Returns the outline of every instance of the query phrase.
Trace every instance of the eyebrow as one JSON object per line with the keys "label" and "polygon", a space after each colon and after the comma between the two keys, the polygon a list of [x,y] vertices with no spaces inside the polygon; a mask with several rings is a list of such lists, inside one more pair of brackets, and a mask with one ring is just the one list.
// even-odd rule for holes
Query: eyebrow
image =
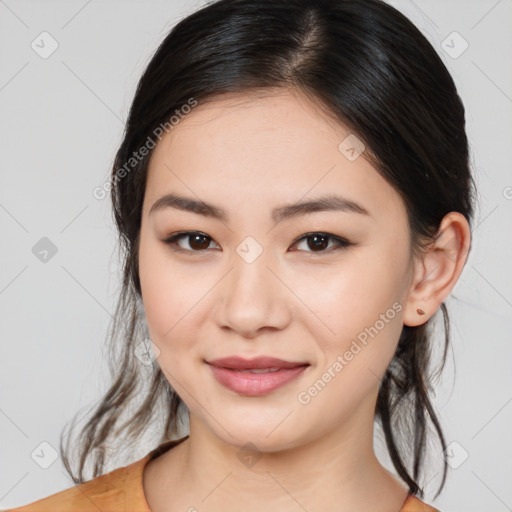
{"label": "eyebrow", "polygon": [[[333,195],[329,195],[315,199],[278,207],[272,210],[272,219],[276,222],[280,222],[287,219],[308,214],[315,212],[330,211],[336,211],[354,213],[371,216],[370,212],[367,209],[355,202],[339,196]],[[156,200],[150,209],[149,214],[169,208],[174,208],[227,222],[228,220],[228,213],[220,207],[201,201],[171,193],[163,196]]]}

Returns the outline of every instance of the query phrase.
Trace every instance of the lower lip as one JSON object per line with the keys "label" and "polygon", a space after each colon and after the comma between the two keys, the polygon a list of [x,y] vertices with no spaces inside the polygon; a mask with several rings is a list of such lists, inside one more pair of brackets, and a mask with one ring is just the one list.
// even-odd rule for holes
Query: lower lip
{"label": "lower lip", "polygon": [[309,367],[309,365],[285,369],[281,369],[275,372],[259,373],[254,373],[242,372],[220,367],[209,365],[217,381],[226,387],[240,394],[248,396],[258,396],[266,394],[273,391],[286,384],[300,375],[305,370]]}

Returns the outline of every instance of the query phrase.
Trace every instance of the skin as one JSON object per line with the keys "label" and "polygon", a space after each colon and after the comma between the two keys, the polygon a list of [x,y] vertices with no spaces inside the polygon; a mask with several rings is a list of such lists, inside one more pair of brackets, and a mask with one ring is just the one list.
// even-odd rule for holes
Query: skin
{"label": "skin", "polygon": [[[367,510],[397,512],[407,497],[407,488],[378,462],[373,449],[374,412],[380,380],[394,354],[403,325],[420,325],[433,315],[455,285],[465,263],[470,238],[469,227],[463,216],[453,211],[444,218],[436,240],[421,258],[413,259],[405,205],[397,192],[365,158],[365,153],[351,162],[337,147],[350,132],[302,94],[283,89],[263,95],[231,95],[197,106],[159,142],[151,158],[144,199],[139,250],[139,273],[150,338],[160,351],[158,362],[165,376],[190,410],[190,438],[145,466],[143,487],[152,512],[195,510],[215,512],[280,510],[284,511]],[[218,384],[205,361],[231,355],[249,357],[268,355],[312,365],[300,377],[264,396],[242,396]],[[336,193],[363,206],[371,215],[343,211],[316,212],[275,223],[270,216],[273,208]],[[367,343],[307,404],[298,402],[298,393],[308,390],[367,327],[373,326],[390,309],[395,313]],[[148,213],[157,199],[170,192],[211,203],[227,211],[226,222],[173,208]],[[317,249],[310,239],[296,240],[313,231],[344,237],[355,245],[335,250],[336,240],[326,239],[324,249]],[[235,252],[247,236],[253,237],[263,252],[250,264]],[[211,237],[195,243],[189,236],[176,242],[177,252],[162,240],[178,231],[198,231]],[[248,441],[256,447],[259,458],[253,466],[243,464],[236,454]],[[418,306],[427,314],[417,315]]]}

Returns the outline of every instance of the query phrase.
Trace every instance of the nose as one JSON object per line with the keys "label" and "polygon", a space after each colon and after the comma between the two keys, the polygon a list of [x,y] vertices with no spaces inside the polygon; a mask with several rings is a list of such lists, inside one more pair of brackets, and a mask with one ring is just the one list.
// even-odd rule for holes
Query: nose
{"label": "nose", "polygon": [[238,254],[234,255],[231,270],[217,289],[218,293],[217,321],[220,328],[233,330],[241,336],[248,338],[253,338],[263,331],[284,329],[290,323],[292,293],[283,282],[283,278],[280,274],[279,266],[272,262],[265,250],[261,255],[252,262],[247,261]]}

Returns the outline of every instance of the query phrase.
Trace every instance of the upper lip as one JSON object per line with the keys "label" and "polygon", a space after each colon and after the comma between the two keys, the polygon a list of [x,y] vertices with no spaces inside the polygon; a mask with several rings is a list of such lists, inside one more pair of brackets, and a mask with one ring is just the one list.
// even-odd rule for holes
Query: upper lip
{"label": "upper lip", "polygon": [[268,356],[262,356],[251,359],[247,359],[237,356],[231,356],[229,357],[221,358],[205,362],[214,366],[240,370],[253,369],[282,368],[293,368],[310,364],[306,362],[292,362]]}

